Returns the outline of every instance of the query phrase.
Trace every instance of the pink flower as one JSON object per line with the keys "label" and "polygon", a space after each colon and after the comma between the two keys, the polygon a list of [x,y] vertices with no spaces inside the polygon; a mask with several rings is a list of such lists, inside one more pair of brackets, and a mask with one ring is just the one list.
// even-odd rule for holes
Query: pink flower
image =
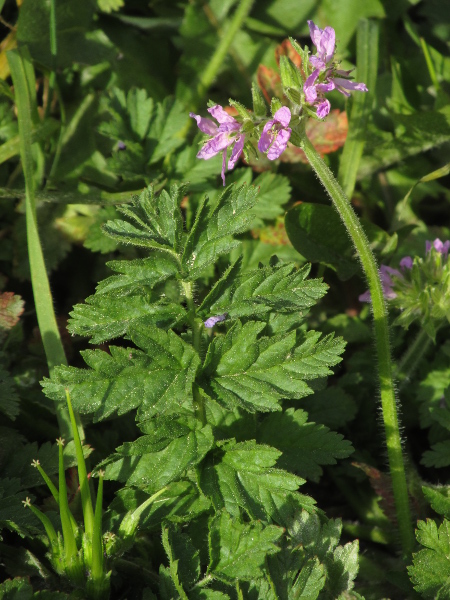
{"label": "pink flower", "polygon": [[347,78],[350,76],[351,71],[338,70],[333,62],[335,49],[335,32],[333,28],[327,27],[323,30],[318,27],[310,20],[308,22],[311,38],[317,50],[316,55],[310,57],[309,60],[314,69],[313,73],[307,78],[303,88],[307,102],[316,107],[316,112],[319,118],[324,118],[330,111],[330,102],[324,98],[324,94],[335,89],[346,96],[350,96],[350,91],[360,91],[367,92],[368,90],[365,84],[352,81]]}
{"label": "pink flower", "polygon": [[335,48],[335,30],[331,27],[327,27],[323,30],[316,26],[312,20],[308,20],[308,24],[310,31],[310,36],[314,45],[315,45],[318,53],[314,56],[310,57],[310,63],[318,70],[322,71],[327,69],[334,56]]}
{"label": "pink flower", "polygon": [[432,247],[446,259],[448,255],[450,247],[450,241],[443,242],[437,237],[433,242],[429,241],[426,241],[426,252],[427,254],[431,251]]}
{"label": "pink flower", "polygon": [[[398,270],[382,264],[380,267],[379,272],[382,285],[383,293],[384,297],[388,300],[396,298],[397,295],[392,288],[393,284],[392,276],[403,278],[403,276]],[[371,303],[371,298],[370,291],[367,290],[364,294],[360,295],[358,299],[361,302],[366,302]]]}
{"label": "pink flower", "polygon": [[264,153],[267,152],[267,156],[269,160],[274,160],[278,158],[286,148],[291,134],[291,130],[288,126],[291,119],[291,113],[288,107],[281,107],[274,115],[272,120],[269,120],[265,125],[258,144],[259,151]]}
{"label": "pink flower", "polygon": [[219,105],[215,105],[207,110],[217,120],[219,126],[210,119],[202,117],[193,113],[188,114],[195,119],[200,130],[211,137],[203,146],[196,157],[207,160],[215,156],[220,152],[223,152],[223,158],[221,175],[224,187],[225,185],[225,175],[227,152],[228,147],[234,145],[228,164],[228,169],[232,170],[241,154],[244,146],[245,135],[240,132],[241,124],[232,117]]}
{"label": "pink flower", "polygon": [[213,328],[216,324],[225,320],[227,316],[227,313],[226,313],[219,315],[210,317],[205,321],[204,322],[204,326],[207,328]]}
{"label": "pink flower", "polygon": [[408,256],[404,256],[400,261],[399,265],[402,270],[407,269],[411,269],[413,265],[413,261],[412,257]]}

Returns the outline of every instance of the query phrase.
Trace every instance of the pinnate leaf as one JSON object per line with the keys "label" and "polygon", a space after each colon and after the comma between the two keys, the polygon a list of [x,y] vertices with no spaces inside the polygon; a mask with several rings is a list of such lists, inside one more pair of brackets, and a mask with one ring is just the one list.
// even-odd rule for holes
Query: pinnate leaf
{"label": "pinnate leaf", "polygon": [[139,407],[140,418],[150,418],[153,414],[176,412],[185,402],[188,409],[192,401],[192,384],[200,361],[197,354],[192,347],[171,331],[165,332],[149,325],[145,330],[139,328],[130,330],[130,339],[143,350],[110,346],[110,353],[99,350],[87,350],[81,354],[91,370],[60,366],[56,369],[51,380],[45,379],[43,385],[45,393],[54,400],[62,400],[64,396],[64,389],[68,387],[75,410],[85,413],[95,413],[94,420],[101,420],[116,413],[120,415]]}
{"label": "pinnate leaf", "polygon": [[149,439],[138,438],[135,442],[126,444],[117,449],[118,453],[100,465],[105,471],[105,478],[125,482],[130,486],[145,487],[149,493],[155,493],[169,483],[178,479],[190,468],[198,464],[212,447],[214,440],[210,425],[204,427],[190,430],[183,436],[179,436],[170,441],[160,451],[153,451],[153,439],[146,449],[145,443]]}
{"label": "pinnate leaf", "polygon": [[450,440],[444,440],[433,445],[429,451],[424,452],[423,457],[421,463],[428,467],[437,467],[435,468],[444,467],[450,465]]}
{"label": "pinnate leaf", "polygon": [[173,256],[180,248],[183,226],[179,205],[185,187],[172,184],[169,193],[164,190],[157,196],[151,186],[142,192],[139,197],[135,197],[131,205],[122,205],[119,209],[122,214],[130,220],[127,221],[120,220],[108,221],[103,228],[106,234],[119,241],[129,244],[167,251]]}
{"label": "pinnate leaf", "polygon": [[257,270],[247,271],[234,278],[227,272],[204,301],[201,308],[215,314],[226,312],[230,317],[259,316],[274,311],[283,313],[305,311],[316,303],[326,292],[328,286],[319,280],[307,279],[310,269],[308,265],[299,270],[292,264],[283,264],[274,266],[260,266]]}
{"label": "pinnate leaf", "polygon": [[194,224],[187,238],[182,259],[184,268],[189,272],[189,279],[196,279],[208,265],[216,261],[218,257],[234,248],[239,242],[233,239],[233,236],[244,231],[249,228],[252,218],[249,213],[257,201],[257,189],[251,186],[244,185],[238,187],[233,185],[227,187],[220,197],[215,207],[211,206],[207,197],[203,200],[198,210]]}
{"label": "pinnate leaf", "polygon": [[229,514],[237,517],[243,508],[253,519],[279,519],[278,511],[286,502],[287,497],[305,481],[274,466],[281,453],[274,448],[251,441],[237,443],[232,440],[225,443],[218,452],[211,456],[202,473],[201,480],[201,487],[205,494],[211,498],[216,509],[225,508]]}
{"label": "pinnate leaf", "polygon": [[278,463],[281,468],[294,472],[307,479],[317,482],[322,474],[321,465],[336,464],[336,459],[348,457],[353,451],[351,443],[344,439],[342,435],[331,431],[326,426],[306,421],[309,415],[304,411],[291,408],[282,413],[274,413],[266,416],[260,427],[258,441],[275,447],[283,453]]}
{"label": "pinnate leaf", "polygon": [[115,297],[107,295],[95,295],[86,299],[86,303],[76,305],[70,315],[71,317],[68,328],[71,333],[90,337],[93,344],[99,344],[105,341],[129,334],[131,328],[154,326],[167,330],[184,317],[185,311],[183,307],[172,302],[154,301],[145,295],[136,295],[124,297]]}
{"label": "pinnate leaf", "polygon": [[443,598],[450,598],[450,590],[448,583],[450,576],[450,522],[446,518],[438,528],[435,521],[427,518],[427,522],[419,521],[416,535],[418,542],[426,548],[413,555],[413,565],[408,567],[409,575],[416,591],[426,599]]}
{"label": "pinnate leaf", "polygon": [[299,344],[295,332],[284,333],[268,338],[257,338],[265,327],[265,323],[252,321],[242,324],[238,320],[225,335],[214,338],[209,347],[200,381],[201,386],[207,394],[215,400],[231,408],[239,406],[251,412],[258,410],[271,411],[280,409],[278,401],[283,398],[299,399],[311,393],[311,389],[305,381],[330,374],[329,366],[334,365],[341,360],[339,356],[345,346],[342,340],[327,336],[319,341],[320,333],[309,332]]}
{"label": "pinnate leaf", "polygon": [[207,571],[224,582],[233,583],[237,579],[246,581],[263,577],[265,558],[279,551],[276,543],[283,534],[283,529],[272,525],[263,526],[261,522],[253,522],[249,524],[243,524],[237,519],[233,519],[227,512],[221,511],[211,520],[209,539],[211,562]]}

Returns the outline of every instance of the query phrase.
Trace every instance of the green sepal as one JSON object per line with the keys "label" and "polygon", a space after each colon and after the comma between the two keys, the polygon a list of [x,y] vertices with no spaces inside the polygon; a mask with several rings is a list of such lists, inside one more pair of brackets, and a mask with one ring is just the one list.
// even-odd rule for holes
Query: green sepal
{"label": "green sepal", "polygon": [[252,115],[251,113],[245,106],[238,102],[232,99],[229,99],[229,104],[238,111],[239,116],[244,120],[242,121],[248,120],[252,121]]}
{"label": "green sepal", "polygon": [[286,89],[291,89],[297,91],[299,94],[303,87],[303,83],[301,75],[299,70],[289,58],[284,55],[280,55],[280,73],[283,86]]}
{"label": "green sepal", "polygon": [[271,101],[271,113],[273,117],[277,111],[283,106],[281,102],[278,98],[274,97],[273,97]]}
{"label": "green sepal", "polygon": [[267,114],[267,105],[265,101],[264,97],[258,85],[254,82],[252,82],[252,91],[253,111],[256,117],[265,117]]}

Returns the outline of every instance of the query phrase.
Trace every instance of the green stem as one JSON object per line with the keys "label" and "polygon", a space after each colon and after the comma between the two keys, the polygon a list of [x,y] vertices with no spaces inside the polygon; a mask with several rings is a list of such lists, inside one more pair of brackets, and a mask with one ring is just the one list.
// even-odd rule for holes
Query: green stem
{"label": "green stem", "polygon": [[355,246],[368,281],[371,296],[380,387],[381,402],[390,470],[401,544],[405,558],[410,556],[414,546],[414,536],[411,517],[397,410],[389,339],[388,316],[377,265],[364,231],[348,199],[332,173],[304,133],[302,137],[301,146],[307,157],[309,162],[330,196]]}
{"label": "green stem", "polygon": [[[203,326],[203,322],[196,315],[196,307],[193,298],[193,288],[191,282],[183,281],[182,285],[187,305],[189,311],[188,316],[192,331],[193,346],[195,351],[200,355],[201,351],[201,337]],[[196,415],[204,426],[206,423],[206,417],[204,400],[197,386],[194,383],[193,390],[193,398]]]}
{"label": "green stem", "polygon": [[196,100],[197,102],[203,98],[206,92],[213,82],[225,59],[230,47],[234,40],[237,33],[242,26],[244,21],[250,12],[253,4],[254,0],[241,0],[228,28],[221,39],[213,55],[200,77],[196,90]]}
{"label": "green stem", "polygon": [[68,390],[65,390],[67,404],[71,423],[76,453],[77,465],[84,522],[85,532],[89,539],[91,541],[94,533],[94,511],[93,509],[86,466],[81,441],[78,430],[77,425]]}
{"label": "green stem", "polygon": [[399,388],[401,389],[417,366],[425,354],[427,352],[432,341],[430,337],[425,330],[420,330],[413,343],[409,347],[407,351],[405,352],[397,366],[395,373],[396,378],[400,381]]}

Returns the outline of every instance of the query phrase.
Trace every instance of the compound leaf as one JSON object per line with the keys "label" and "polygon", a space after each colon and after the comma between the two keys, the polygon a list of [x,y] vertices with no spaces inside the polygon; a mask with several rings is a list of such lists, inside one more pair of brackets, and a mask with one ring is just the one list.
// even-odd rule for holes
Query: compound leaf
{"label": "compound leaf", "polygon": [[203,490],[211,499],[216,509],[225,508],[232,516],[238,516],[243,508],[252,518],[267,519],[279,519],[278,511],[286,502],[287,497],[305,481],[274,466],[281,453],[274,448],[251,441],[237,443],[233,440],[227,442],[221,447],[220,452],[211,456],[201,475],[201,485]]}
{"label": "compound leaf", "polygon": [[213,576],[227,583],[234,583],[236,579],[247,581],[262,577],[265,569],[265,558],[279,551],[276,543],[283,534],[283,529],[272,525],[263,526],[261,522],[253,522],[249,524],[243,524],[237,519],[233,519],[225,512],[221,510],[212,520],[210,524],[209,543],[211,560],[208,570]]}
{"label": "compound leaf", "polygon": [[273,446],[283,453],[278,463],[281,468],[294,472],[307,479],[317,482],[322,474],[321,465],[336,464],[336,459],[346,458],[354,451],[350,442],[344,439],[342,435],[331,431],[326,426],[306,421],[309,415],[304,411],[291,408],[282,413],[274,413],[266,416],[259,430],[258,442]]}

